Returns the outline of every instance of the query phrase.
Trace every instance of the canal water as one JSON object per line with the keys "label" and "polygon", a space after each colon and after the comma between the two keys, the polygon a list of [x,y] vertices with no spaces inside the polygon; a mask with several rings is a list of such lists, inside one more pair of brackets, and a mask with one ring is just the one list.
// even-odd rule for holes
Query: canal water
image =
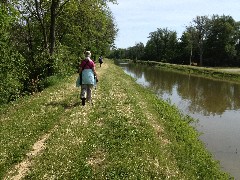
{"label": "canal water", "polygon": [[135,78],[137,83],[150,88],[156,93],[158,97],[163,99],[176,106],[183,114],[187,114],[198,120],[198,121],[192,125],[201,133],[200,139],[203,141],[206,147],[212,154],[215,159],[219,161],[223,170],[231,174],[236,180],[240,180],[240,84],[216,80],[185,74],[168,71],[152,67],[145,65],[116,62],[120,66],[121,66],[126,73]]}

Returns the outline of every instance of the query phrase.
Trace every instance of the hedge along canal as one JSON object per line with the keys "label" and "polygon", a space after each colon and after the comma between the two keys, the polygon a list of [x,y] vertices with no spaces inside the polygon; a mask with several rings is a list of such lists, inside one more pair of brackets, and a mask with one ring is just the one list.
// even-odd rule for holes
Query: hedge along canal
{"label": "hedge along canal", "polygon": [[207,78],[200,76],[173,71],[147,65],[137,64],[127,64],[125,62],[119,66],[123,67],[125,72],[135,78],[138,83],[151,89],[162,99],[164,99],[170,103],[176,105],[183,113],[191,116],[198,120],[197,123],[192,124],[198,129],[198,131],[203,133],[200,137],[205,144],[209,151],[213,153],[214,157],[219,160],[223,169],[232,174],[236,179],[240,179],[240,158],[239,154],[240,144],[239,140],[240,138],[239,130],[240,122],[240,84],[227,81],[215,80],[212,78]]}
{"label": "hedge along canal", "polygon": [[[94,106],[87,105],[82,108],[79,98],[79,90],[75,88],[75,82],[77,75],[64,79],[55,85],[36,95],[23,99],[1,108],[0,133],[1,140],[0,157],[0,179],[18,177],[29,179],[229,179],[228,175],[220,170],[219,164],[215,161],[198,138],[199,134],[188,124],[192,119],[183,115],[173,106],[164,101],[160,100],[149,90],[142,87],[136,83],[134,79],[124,73],[122,69],[106,59],[101,68],[97,65],[97,71],[99,75],[99,82],[97,88],[94,92]],[[40,148],[35,152],[35,144],[40,144]]]}

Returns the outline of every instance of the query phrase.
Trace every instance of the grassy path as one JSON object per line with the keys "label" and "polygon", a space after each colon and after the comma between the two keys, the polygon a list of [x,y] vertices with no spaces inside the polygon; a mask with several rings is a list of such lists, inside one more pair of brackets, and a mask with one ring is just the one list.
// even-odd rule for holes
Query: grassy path
{"label": "grassy path", "polygon": [[180,114],[177,109],[158,99],[148,90],[143,88],[110,61],[105,60],[101,68],[97,67],[97,71],[99,75],[99,82],[93,96],[94,105],[80,106],[79,91],[75,86],[76,75],[63,80],[62,82],[31,97],[23,99],[9,106],[1,107],[0,132],[0,179],[228,179],[227,175],[220,171],[218,165],[211,157],[198,140],[198,134],[187,124],[191,119]]}

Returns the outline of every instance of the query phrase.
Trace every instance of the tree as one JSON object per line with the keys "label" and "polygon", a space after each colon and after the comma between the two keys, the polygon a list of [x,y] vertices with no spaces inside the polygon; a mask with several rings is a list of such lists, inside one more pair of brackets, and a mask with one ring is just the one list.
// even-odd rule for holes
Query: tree
{"label": "tree", "polygon": [[209,62],[211,65],[216,66],[224,66],[233,64],[233,62],[236,56],[237,52],[236,47],[235,47],[239,39],[238,35],[239,31],[239,24],[237,24],[231,16],[227,16],[223,15],[224,16],[213,15],[211,20],[211,24],[209,32],[206,43],[208,51],[207,52],[208,57],[211,57],[212,61],[213,62]]}
{"label": "tree", "polygon": [[140,42],[141,43],[136,43],[135,46],[127,48],[127,58],[135,60],[142,59],[143,59],[144,55],[144,44]]}
{"label": "tree", "polygon": [[20,96],[24,89],[23,83],[26,77],[26,72],[27,70],[25,66],[25,60],[17,51],[14,47],[11,41],[10,31],[11,29],[11,24],[13,24],[17,19],[18,15],[11,4],[0,2],[0,18],[1,20],[0,27],[0,80],[1,78],[0,85],[0,104],[3,104],[15,99]]}
{"label": "tree", "polygon": [[172,62],[175,57],[176,57],[177,37],[177,35],[175,31],[171,31],[166,28],[164,29],[158,28],[157,31],[153,32],[150,33],[149,39],[146,45],[146,49],[145,49],[147,57],[153,60],[169,62]]}
{"label": "tree", "polygon": [[[192,65],[193,61],[193,56],[194,58],[196,53],[197,39],[198,33],[197,33],[195,28],[192,26],[188,26],[187,28],[186,26],[186,31],[184,31],[182,36],[181,38],[181,42],[179,43],[183,52],[184,55],[184,52],[186,56],[184,56],[185,59],[187,55],[190,62],[186,64]],[[183,61],[185,61],[184,59]]]}
{"label": "tree", "polygon": [[[59,0],[21,0],[23,1],[8,0],[5,6],[9,9],[10,5],[14,12],[18,11],[19,16],[13,17],[16,15],[12,12],[7,12],[0,14],[10,19],[15,17],[14,21],[7,20],[7,18],[1,18],[1,23],[4,27],[1,28],[0,32],[3,32],[5,39],[0,39],[1,45],[4,44],[4,50],[1,56],[4,66],[0,67],[7,67],[7,63],[12,68],[16,59],[22,63],[24,68],[28,69],[27,74],[19,76],[22,79],[18,81],[22,87],[17,89],[31,92],[39,90],[43,87],[44,81],[48,76],[58,73],[65,74],[75,72],[76,64],[86,48],[90,48],[96,56],[99,53],[107,53],[114,41],[117,31],[113,18],[107,4],[109,2],[115,3],[115,0],[95,0],[81,1]],[[19,72],[15,72],[15,74],[21,73],[20,65],[18,64]],[[3,43],[1,41],[7,41],[7,43]],[[6,55],[7,49],[10,50]],[[1,8],[4,7],[1,2]]]}
{"label": "tree", "polygon": [[203,64],[203,59],[204,45],[207,35],[209,31],[209,18],[206,16],[197,16],[193,21],[193,26],[196,30],[197,35],[196,38],[197,43],[199,50],[199,61],[200,59],[199,65],[202,66]]}

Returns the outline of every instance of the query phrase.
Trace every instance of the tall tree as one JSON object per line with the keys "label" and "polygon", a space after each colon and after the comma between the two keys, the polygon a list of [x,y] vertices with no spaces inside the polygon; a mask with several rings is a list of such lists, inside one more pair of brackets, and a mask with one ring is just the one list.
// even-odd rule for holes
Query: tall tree
{"label": "tall tree", "polygon": [[[186,26],[186,30],[183,34],[181,39],[182,41],[183,42],[185,41],[185,46],[184,44],[185,50],[187,53],[189,57],[189,65],[192,65],[192,63],[198,63],[196,62],[192,62],[196,60],[193,60],[194,54],[193,54],[196,48],[196,45],[198,45],[198,34],[195,28],[191,26],[187,27]],[[182,46],[183,44],[182,42]]]}
{"label": "tall tree", "polygon": [[202,66],[203,64],[203,59],[204,45],[207,35],[209,31],[209,18],[206,16],[197,16],[193,21],[193,26],[196,30],[197,34],[196,39],[198,44],[199,52],[199,61],[200,59],[199,65]]}
{"label": "tall tree", "polygon": [[50,30],[50,37],[49,35],[50,42],[50,46],[49,50],[50,56],[52,56],[54,52],[55,45],[56,39],[55,35],[56,27],[56,19],[59,14],[60,14],[64,7],[70,0],[61,1],[59,0],[52,0],[51,3],[51,13]]}
{"label": "tall tree", "polygon": [[150,58],[154,60],[161,61],[166,61],[171,62],[174,58],[176,55],[177,39],[177,35],[175,31],[171,31],[166,28],[163,29],[159,28],[158,27],[157,31],[151,32],[149,38],[150,38],[147,43],[146,46],[146,55]]}
{"label": "tall tree", "polygon": [[223,15],[224,16],[213,15],[211,20],[211,24],[210,29],[207,39],[207,43],[206,43],[208,51],[207,53],[210,58],[211,56],[211,58],[213,62],[208,62],[215,66],[224,65],[224,66],[229,65],[231,66],[233,60],[237,53],[235,47],[239,39],[238,36],[239,30],[239,26],[234,20],[231,16],[227,16]]}

